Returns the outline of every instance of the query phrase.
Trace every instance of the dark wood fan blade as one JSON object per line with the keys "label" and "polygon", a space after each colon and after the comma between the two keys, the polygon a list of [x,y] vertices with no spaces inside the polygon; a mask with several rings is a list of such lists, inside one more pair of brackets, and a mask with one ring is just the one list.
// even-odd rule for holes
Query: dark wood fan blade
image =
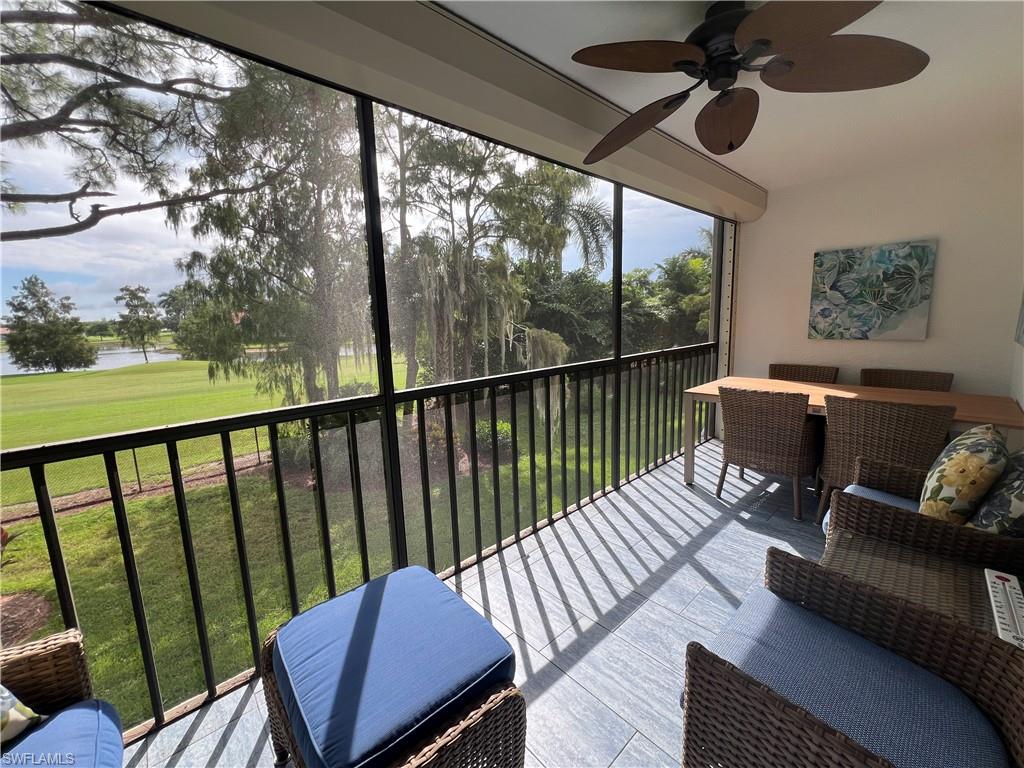
{"label": "dark wood fan blade", "polygon": [[671,41],[649,40],[601,44],[584,48],[573,54],[572,59],[581,64],[609,69],[638,72],[667,72],[680,71],[680,64],[685,62],[699,65],[704,63],[705,55],[702,49],[690,43]]}
{"label": "dark wood fan blade", "polygon": [[840,92],[877,88],[904,82],[918,75],[930,63],[928,54],[904,42],[881,37],[864,35],[837,35],[772,59],[761,73],[762,82],[780,91],[803,93]]}
{"label": "dark wood fan blade", "polygon": [[863,2],[857,1],[845,2],[809,0],[771,0],[750,13],[740,24],[735,35],[735,45],[741,53],[756,44],[762,49],[761,56],[792,52],[834,34],[858,19],[880,4],[880,0]]}
{"label": "dark wood fan blade", "polygon": [[716,155],[727,154],[742,146],[752,130],[758,113],[759,99],[757,92],[748,88],[735,88],[721,93],[706,104],[695,119],[695,128],[697,136],[703,146],[710,152]]}
{"label": "dark wood fan blade", "polygon": [[584,164],[592,164],[601,160],[618,150],[671,115],[688,100],[689,93],[680,93],[658,100],[644,107],[621,122],[604,137],[590,152],[584,160]]}

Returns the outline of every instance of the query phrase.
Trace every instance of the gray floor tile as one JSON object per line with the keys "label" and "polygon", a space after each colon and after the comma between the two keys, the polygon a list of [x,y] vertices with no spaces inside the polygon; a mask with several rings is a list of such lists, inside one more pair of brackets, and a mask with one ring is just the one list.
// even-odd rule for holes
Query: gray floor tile
{"label": "gray floor tile", "polygon": [[220,730],[195,741],[186,749],[176,753],[160,763],[150,762],[154,768],[272,768],[274,759],[266,718],[257,708],[246,712],[243,716],[228,723]]}
{"label": "gray floor tile", "polygon": [[678,768],[680,761],[680,757],[674,758],[667,753],[660,749],[642,734],[637,733],[630,741],[612,764],[612,768]]}
{"label": "gray floor tile", "polygon": [[542,589],[555,595],[573,607],[579,614],[594,619],[603,626],[612,630],[644,603],[647,599],[623,585],[610,579],[598,570],[582,567],[580,563],[560,553],[551,557],[523,563],[522,574]]}
{"label": "gray floor tile", "polygon": [[674,754],[680,750],[682,734],[682,714],[680,699],[683,687],[683,671],[664,666],[614,634],[592,623],[582,623],[571,628],[544,652],[561,669],[664,751]]}
{"label": "gray floor tile", "polygon": [[683,617],[713,632],[717,633],[731,617],[740,603],[741,596],[721,592],[711,587],[705,587],[682,612]]}
{"label": "gray floor tile", "polygon": [[492,616],[528,641],[535,648],[543,647],[582,615],[553,594],[541,589],[521,574],[511,569],[503,569],[479,582],[465,586],[464,595],[483,607],[487,615]]}
{"label": "gray floor tile", "polygon": [[527,700],[528,712],[527,746],[531,753],[547,768],[569,768],[576,766],[591,768],[607,768],[636,731],[598,698],[520,638],[516,637],[513,644],[517,655],[516,682]]}
{"label": "gray floor tile", "polygon": [[149,763],[146,748],[146,740],[142,739],[124,748],[123,768],[148,768]]}
{"label": "gray floor tile", "polygon": [[687,619],[677,613],[648,600],[613,632],[672,670],[683,672],[686,647],[690,641],[697,641],[707,645],[714,637],[714,632]]}
{"label": "gray floor tile", "polygon": [[156,766],[170,755],[183,749],[207,735],[217,731],[231,721],[240,717],[250,709],[261,712],[258,702],[262,696],[262,689],[257,691],[257,682],[252,682],[233,691],[219,698],[210,704],[164,727],[146,739],[145,748],[150,766]]}

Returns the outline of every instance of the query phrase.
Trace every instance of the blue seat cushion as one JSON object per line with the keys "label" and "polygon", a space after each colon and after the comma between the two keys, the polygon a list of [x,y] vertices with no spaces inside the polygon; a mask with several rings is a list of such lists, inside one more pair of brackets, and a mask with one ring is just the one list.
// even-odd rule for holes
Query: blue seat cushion
{"label": "blue seat cushion", "polygon": [[278,634],[272,663],[283,703],[304,762],[311,768],[375,768],[403,759],[427,739],[451,725],[467,709],[496,688],[514,680],[515,658],[512,648],[490,624],[428,570],[412,566],[371,581],[357,589],[313,607],[284,624]]}
{"label": "blue seat cushion", "polygon": [[113,706],[104,701],[89,699],[69,706],[45,719],[3,753],[3,765],[51,765],[59,754],[64,765],[91,766],[98,768],[121,768],[123,761],[123,744],[120,719]]}
{"label": "blue seat cushion", "polygon": [[964,692],[935,674],[763,588],[754,589],[709,647],[711,651],[875,754],[902,768],[1009,768],[1011,764],[996,727]]}
{"label": "blue seat cushion", "polygon": [[[852,484],[845,487],[844,492],[870,500],[875,501],[912,512],[919,512],[920,504],[919,500],[908,499],[897,495],[860,485]],[[822,530],[827,534],[829,514],[826,515],[822,522]]]}

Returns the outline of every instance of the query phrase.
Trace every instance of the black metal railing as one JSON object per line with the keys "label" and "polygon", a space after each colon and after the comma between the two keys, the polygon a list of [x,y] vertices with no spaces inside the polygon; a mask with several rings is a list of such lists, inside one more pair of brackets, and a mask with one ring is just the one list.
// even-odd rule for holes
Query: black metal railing
{"label": "black metal railing", "polygon": [[[48,472],[57,463],[102,456],[106,496],[102,501],[112,508],[152,718],[141,729],[156,727],[222,693],[246,675],[225,681],[215,668],[210,622],[189,507],[190,478],[183,470],[178,446],[196,438],[219,439],[221,472],[215,482],[226,491],[249,652],[257,670],[264,612],[254,599],[253,573],[239,484],[239,474],[231,435],[247,430],[266,430],[270,459],[259,464],[274,489],[289,613],[294,615],[311,599],[297,579],[295,535],[300,532],[289,500],[299,471],[301,491],[311,494],[314,514],[305,523],[319,543],[320,575],[328,598],[354,585],[351,580],[339,583],[336,549],[352,544],[358,558],[358,581],[416,561],[442,575],[452,574],[682,453],[684,424],[682,391],[716,376],[717,343],[697,345],[406,390],[388,396],[371,395],[5,451],[0,456],[3,473],[28,469],[64,626],[80,625],[58,519],[47,483]],[[161,445],[166,455],[173,499],[188,594],[205,691],[168,709],[165,705],[117,454]],[[351,501],[351,542],[341,542],[330,521],[339,519],[328,493],[343,484]],[[704,403],[698,409],[698,442],[714,433],[714,407]],[[393,463],[384,459],[389,434],[398,436]],[[371,551],[370,540],[385,534],[391,545]],[[390,539],[397,530],[405,537],[398,548]],[[366,465],[383,468],[367,478]]]}

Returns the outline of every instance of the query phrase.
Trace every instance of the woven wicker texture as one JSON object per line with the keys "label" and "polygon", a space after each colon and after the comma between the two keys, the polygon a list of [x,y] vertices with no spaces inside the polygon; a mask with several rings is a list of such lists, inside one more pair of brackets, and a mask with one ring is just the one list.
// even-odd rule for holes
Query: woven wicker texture
{"label": "woven wicker texture", "polygon": [[927,469],[919,469],[896,463],[883,462],[859,455],[854,462],[854,483],[909,499],[919,499],[928,473]]}
{"label": "woven wicker texture", "polygon": [[945,372],[870,368],[860,370],[860,384],[863,386],[936,391],[950,391],[955,374]]}
{"label": "woven wicker texture", "polygon": [[[432,767],[447,768],[522,768],[525,759],[526,707],[522,693],[514,686],[508,686],[494,692],[444,731],[436,734],[398,765],[408,768]],[[293,768],[305,768],[284,709],[273,668],[273,654],[277,630],[270,633],[264,642],[261,654],[261,668],[272,742],[277,764],[282,764],[290,757]]]}
{"label": "woven wicker texture", "polygon": [[792,479],[794,499],[794,518],[801,519],[799,477],[814,474],[818,434],[815,424],[806,418],[808,396],[794,393],[779,393],[741,389],[721,388],[719,395],[724,430],[723,445],[723,462],[715,495],[720,498],[729,464],[769,474],[783,475]]}
{"label": "woven wicker texture", "polygon": [[839,367],[783,363],[770,363],[769,368],[769,378],[773,379],[807,383],[835,384],[838,379]]}
{"label": "woven wicker texture", "polygon": [[955,411],[953,406],[933,406],[902,404],[844,398],[825,395],[827,432],[823,462],[820,471],[820,479],[823,489],[818,515],[818,523],[823,518],[833,489],[844,487],[854,482],[856,460],[861,457],[891,464],[900,464],[910,468],[927,470],[946,444],[947,436]]}
{"label": "woven wicker texture", "polygon": [[[768,552],[765,580],[768,588],[783,598],[793,601],[937,674],[961,689],[987,714],[999,731],[1016,766],[1024,766],[1024,652],[1009,643],[949,616],[935,612],[810,561],[770,548]],[[734,764],[764,764],[756,762]]]}
{"label": "woven wicker texture", "polygon": [[4,685],[25,704],[40,714],[51,714],[72,704],[90,698],[92,693],[81,633],[75,628],[37,640],[0,650],[0,676]]}

